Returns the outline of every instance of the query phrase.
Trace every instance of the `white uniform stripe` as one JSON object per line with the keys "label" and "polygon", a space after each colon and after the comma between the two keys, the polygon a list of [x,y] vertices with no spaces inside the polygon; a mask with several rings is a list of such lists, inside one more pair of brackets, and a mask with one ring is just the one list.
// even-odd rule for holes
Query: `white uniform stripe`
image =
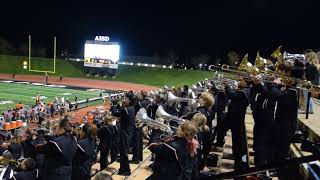
{"label": "white uniform stripe", "polygon": [[61,153],[62,151],[58,144],[54,141],[48,141],[54,144],[58,149]]}

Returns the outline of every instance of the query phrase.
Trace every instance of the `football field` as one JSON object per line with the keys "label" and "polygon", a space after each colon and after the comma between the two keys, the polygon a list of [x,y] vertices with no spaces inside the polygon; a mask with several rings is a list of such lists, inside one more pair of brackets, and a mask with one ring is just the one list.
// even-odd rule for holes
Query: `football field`
{"label": "football field", "polygon": [[67,88],[63,86],[55,85],[45,85],[37,83],[19,82],[8,82],[0,82],[0,113],[1,113],[8,108],[14,108],[16,104],[20,102],[26,105],[34,105],[36,100],[36,96],[39,95],[41,99],[45,102],[53,101],[55,97],[64,97],[66,101],[68,98],[70,102],[74,102],[77,95],[79,101],[86,100],[86,98],[97,98],[100,94],[100,90],[80,90]]}

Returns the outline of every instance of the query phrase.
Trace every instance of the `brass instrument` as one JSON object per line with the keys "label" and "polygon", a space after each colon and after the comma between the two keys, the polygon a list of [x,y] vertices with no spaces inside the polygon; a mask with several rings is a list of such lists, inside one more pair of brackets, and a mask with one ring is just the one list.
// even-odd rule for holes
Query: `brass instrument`
{"label": "brass instrument", "polygon": [[178,112],[179,112],[180,107],[179,109],[180,102],[181,103],[183,102],[188,103],[188,107],[192,107],[192,111],[196,106],[196,100],[191,98],[183,98],[175,96],[172,92],[168,92],[167,95],[167,101],[170,103],[175,103],[175,107]]}
{"label": "brass instrument", "polygon": [[184,121],[184,120],[176,116],[171,115],[164,110],[162,105],[159,105],[157,110],[156,113],[156,118],[161,118],[167,121],[167,122],[174,121],[178,123],[178,124],[182,124]]}
{"label": "brass instrument", "polygon": [[145,108],[140,108],[136,115],[136,127],[141,127],[145,125],[150,126],[156,127],[167,133],[168,135],[172,135],[173,133],[172,129],[174,129],[177,127],[174,127],[167,125],[162,122],[154,120],[148,117],[147,113]]}

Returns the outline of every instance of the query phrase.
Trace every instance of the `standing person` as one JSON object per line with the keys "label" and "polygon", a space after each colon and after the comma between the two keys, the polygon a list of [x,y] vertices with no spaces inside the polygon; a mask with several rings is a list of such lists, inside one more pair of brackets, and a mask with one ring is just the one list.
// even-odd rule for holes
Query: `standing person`
{"label": "standing person", "polygon": [[240,78],[239,85],[237,89],[232,89],[226,84],[225,91],[226,95],[230,102],[228,106],[228,112],[225,120],[226,126],[224,130],[225,134],[230,128],[232,133],[232,148],[233,156],[235,160],[235,165],[234,167],[235,171],[243,170],[249,168],[248,154],[248,150],[246,138],[245,123],[245,118],[247,107],[249,104],[249,96],[248,89],[246,89],[247,85],[248,85],[246,81],[242,78]]}
{"label": "standing person", "polygon": [[56,130],[57,137],[53,137],[46,145],[41,145],[37,146],[37,149],[45,154],[46,163],[46,171],[44,179],[51,180],[70,180],[72,175],[72,162],[76,154],[78,146],[77,145],[77,141],[75,137],[70,134],[72,129],[69,122],[67,118],[63,118],[59,123]]}
{"label": "standing person", "polygon": [[77,144],[78,148],[74,160],[73,158],[72,169],[72,179],[75,180],[90,180],[91,176],[91,168],[94,163],[96,150],[96,128],[95,126],[91,126],[88,124],[86,124],[81,128],[80,133],[80,139]]}
{"label": "standing person", "polygon": [[[216,138],[217,140],[215,144],[214,142],[214,146],[217,150],[220,149],[221,151],[224,144],[224,136],[223,131],[224,121],[226,114],[225,110],[228,102],[226,97],[225,92],[218,89],[214,86],[212,86],[209,91],[212,95],[213,93],[215,103],[214,106],[213,105],[211,111],[213,121],[213,123],[216,118],[216,127],[213,133],[212,140],[213,142]],[[221,142],[217,141],[219,140],[223,141]]]}
{"label": "standing person", "polygon": [[[197,163],[198,167],[196,167],[200,170],[203,170],[205,166],[207,161],[208,151],[208,144],[210,144],[210,130],[208,126],[207,125],[206,126],[207,122],[206,116],[200,113],[197,113],[192,117],[191,122],[194,123],[197,128],[196,139],[198,140],[199,144],[197,155]],[[209,151],[210,153],[210,148]]]}
{"label": "standing person", "polygon": [[[137,127],[135,126],[134,130],[132,143],[133,145],[133,156],[131,162],[135,164],[139,164],[139,162],[143,161],[143,134],[142,127]],[[141,93],[138,93],[137,96],[137,102],[135,106],[135,111],[136,113],[142,108],[148,109],[147,108],[150,103],[148,99],[147,98],[147,92],[145,91],[141,91]]]}
{"label": "standing person", "polygon": [[266,163],[264,159],[265,159],[265,149],[264,142],[268,135],[267,124],[265,124],[270,122],[264,122],[264,113],[263,104],[266,98],[266,96],[267,90],[262,81],[262,79],[260,75],[258,75],[254,77],[252,86],[250,88],[250,102],[252,111],[252,115],[254,120],[253,135],[254,133],[253,140],[253,149],[255,153],[254,157],[255,165],[258,166],[263,164]]}
{"label": "standing person", "polygon": [[12,78],[14,81],[15,79],[16,73],[14,72],[13,71]]}
{"label": "standing person", "polygon": [[47,86],[48,82],[48,76],[46,71],[45,76],[45,83]]}
{"label": "standing person", "polygon": [[108,167],[109,162],[108,161],[108,156],[111,150],[112,146],[112,142],[114,138],[115,133],[112,124],[113,119],[112,116],[106,116],[104,120],[104,124],[98,131],[98,137],[100,141],[98,149],[100,152],[100,169],[101,171]]}
{"label": "standing person", "polygon": [[60,73],[59,82],[62,82],[63,77],[62,73],[61,75]]}
{"label": "standing person", "polygon": [[[315,85],[319,85],[319,74],[320,68],[319,59],[316,53],[314,52],[310,52],[305,54],[307,55],[305,56],[307,61],[306,64],[306,80],[310,81],[311,83]],[[314,100],[310,99],[309,106],[309,113],[313,114],[314,113],[313,106],[313,101]],[[303,93],[305,101],[306,105],[307,103],[308,93],[309,92],[305,90]],[[307,105],[306,106],[307,108]]]}
{"label": "standing person", "polygon": [[115,116],[118,116],[120,119],[120,168],[118,174],[121,175],[127,176],[131,174],[128,157],[128,150],[129,146],[131,143],[132,136],[135,124],[135,109],[134,105],[135,103],[135,99],[133,93],[126,93],[125,96],[124,100],[123,107],[121,107],[120,111],[115,111],[115,108],[113,108],[113,112],[111,113]]}
{"label": "standing person", "polygon": [[74,110],[75,112],[78,111],[78,101],[75,101],[75,106]]}
{"label": "standing person", "polygon": [[[277,100],[277,106],[275,107],[275,111],[274,118],[275,116],[275,121],[272,127],[273,132],[270,134],[272,139],[272,147],[273,153],[272,160],[276,162],[285,160],[291,157],[289,153],[290,149],[290,145],[294,137],[297,128],[298,104],[298,92],[295,88],[296,84],[293,80],[286,82],[286,87],[282,88]],[[279,170],[279,179],[295,179],[291,175],[291,171],[286,167],[284,167]]]}
{"label": "standing person", "polygon": [[153,174],[148,177],[147,180],[167,180],[171,179],[180,180],[185,180],[198,179],[197,175],[199,172],[197,169],[197,164],[196,164],[198,141],[194,139],[196,134],[197,130],[196,126],[191,122],[187,121],[178,128],[176,137],[169,141],[164,143],[152,143],[149,147],[150,151],[156,155],[153,170]]}

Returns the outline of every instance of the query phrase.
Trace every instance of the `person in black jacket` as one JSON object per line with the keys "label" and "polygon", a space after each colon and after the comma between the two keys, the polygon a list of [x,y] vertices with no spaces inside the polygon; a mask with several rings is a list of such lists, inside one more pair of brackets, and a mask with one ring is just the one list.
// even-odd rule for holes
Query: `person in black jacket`
{"label": "person in black jacket", "polygon": [[37,169],[35,169],[36,164],[35,162],[32,158],[28,158],[24,160],[23,160],[21,164],[20,163],[21,169],[22,171],[15,174],[13,178],[15,180],[34,180],[38,179],[38,174],[39,174]]}
{"label": "person in black jacket", "polygon": [[[136,127],[135,125],[132,142],[133,148],[133,156],[131,162],[131,163],[138,164],[139,164],[139,162],[143,160],[143,135],[142,128],[140,127]],[[146,108],[149,106],[150,102],[147,98],[147,92],[145,91],[141,91],[140,95],[138,92],[137,97],[137,102],[135,106],[135,113],[136,113],[142,108],[148,109]]]}
{"label": "person in black jacket", "polygon": [[224,144],[224,136],[223,132],[224,120],[226,115],[225,110],[228,102],[224,91],[219,90],[214,86],[212,86],[209,91],[212,95],[213,94],[215,102],[214,106],[212,106],[212,110],[211,111],[213,121],[215,118],[216,120],[216,127],[213,133],[212,140],[213,142],[216,138],[217,139],[216,143],[213,144],[215,145],[213,146],[222,148]]}
{"label": "person in black jacket", "polygon": [[171,140],[167,142],[161,143],[152,143],[149,147],[150,151],[156,155],[155,161],[153,169],[153,174],[148,177],[147,180],[162,180],[166,179],[185,180],[198,179],[197,175],[199,172],[197,168],[196,158],[197,149],[198,145],[198,141],[194,139],[196,134],[197,130],[196,126],[192,123],[188,121],[180,126],[177,132],[177,136]]}
{"label": "person in black jacket", "polygon": [[232,89],[227,85],[225,87],[225,92],[227,97],[230,101],[226,118],[227,127],[224,132],[227,132],[228,129],[231,129],[232,135],[232,150],[235,161],[234,169],[237,171],[249,168],[247,143],[246,141],[245,122],[245,118],[247,107],[249,104],[249,93],[247,88],[247,84],[246,79],[240,78],[239,85],[236,90]]}
{"label": "person in black jacket", "polygon": [[8,148],[8,149],[11,153],[12,157],[16,160],[20,158],[22,154],[23,150],[23,148],[21,144],[21,137],[14,137],[11,142]]}
{"label": "person in black jacket", "polygon": [[83,125],[80,131],[80,139],[77,144],[78,148],[72,164],[72,179],[75,180],[90,180],[91,176],[91,168],[94,162],[96,153],[96,139],[95,141],[96,135],[96,129],[95,125],[91,126],[88,124],[84,124],[86,125]]}
{"label": "person in black jacket", "polygon": [[38,145],[39,146],[46,144],[47,142],[44,136],[45,136],[45,134],[44,130],[41,129],[37,131],[37,134],[33,135],[33,141],[32,139],[31,143],[33,146],[34,152],[32,156],[30,157],[33,158],[35,161],[35,166],[39,171],[39,175],[38,175],[40,179],[43,177],[45,164],[45,154],[42,152],[35,153],[35,149]]}
{"label": "person in black jacket", "polygon": [[106,116],[104,120],[104,124],[98,131],[98,138],[100,139],[100,143],[99,144],[98,149],[100,152],[100,170],[106,169],[109,163],[108,160],[108,156],[111,150],[112,146],[112,142],[114,138],[115,133],[114,130],[114,126],[113,128],[112,123],[113,119],[112,116]]}
{"label": "person in black jacket", "polygon": [[194,123],[197,128],[196,139],[198,140],[199,144],[197,156],[197,162],[199,170],[203,170],[206,164],[208,155],[211,149],[208,148],[212,142],[210,142],[211,140],[211,136],[209,127],[205,124],[207,124],[207,121],[206,116],[201,113],[197,113],[192,117],[191,122]]}
{"label": "person in black jacket", "polygon": [[267,89],[266,88],[262,81],[262,76],[258,75],[254,77],[252,84],[250,88],[250,102],[251,106],[252,114],[254,120],[253,135],[254,133],[253,140],[253,148],[255,153],[254,157],[255,165],[260,165],[264,163],[264,160],[263,160],[265,156],[264,151],[265,150],[264,143],[268,135],[264,128],[268,126],[264,123],[269,123],[263,121],[264,115],[264,113],[263,104],[266,98]]}
{"label": "person in black jacket", "polygon": [[114,108],[112,114],[117,117],[119,117],[120,125],[120,168],[118,174],[121,175],[127,176],[131,174],[128,157],[128,148],[131,143],[132,136],[135,124],[135,114],[136,116],[134,104],[135,106],[135,99],[133,94],[131,93],[126,93],[124,98],[123,107],[121,107],[119,111]]}
{"label": "person in black jacket", "polygon": [[49,139],[47,144],[43,145],[37,145],[37,149],[45,154],[46,166],[44,179],[51,180],[70,180],[72,175],[72,162],[76,154],[78,148],[77,143],[76,137],[71,135],[71,127],[69,123],[68,119],[65,118],[60,121],[56,131],[58,136],[56,137],[52,137]]}

